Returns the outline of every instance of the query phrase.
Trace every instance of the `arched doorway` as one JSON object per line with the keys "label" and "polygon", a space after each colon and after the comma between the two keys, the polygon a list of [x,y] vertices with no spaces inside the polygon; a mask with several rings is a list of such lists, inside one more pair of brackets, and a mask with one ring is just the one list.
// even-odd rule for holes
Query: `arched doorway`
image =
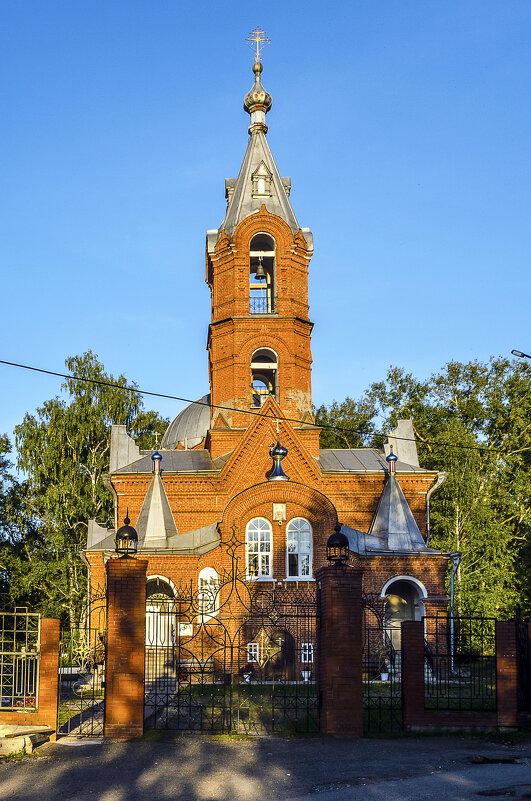
{"label": "arched doorway", "polygon": [[169,580],[159,576],[148,577],[146,585],[146,648],[168,648],[174,646],[176,641],[176,620],[174,604],[174,590]]}
{"label": "arched doorway", "polygon": [[423,600],[428,596],[424,587],[417,579],[405,576],[399,576],[387,583],[382,591],[382,595],[385,599],[384,618],[384,627],[386,638],[396,652],[401,649],[401,623],[410,620],[421,620],[424,614],[424,605]]}

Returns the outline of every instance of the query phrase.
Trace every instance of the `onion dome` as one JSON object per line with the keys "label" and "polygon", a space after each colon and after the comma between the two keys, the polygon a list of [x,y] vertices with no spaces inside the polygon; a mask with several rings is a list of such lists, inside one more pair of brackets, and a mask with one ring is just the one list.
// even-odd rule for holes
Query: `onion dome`
{"label": "onion dome", "polygon": [[273,460],[273,466],[267,476],[269,481],[279,480],[288,481],[289,477],[284,473],[281,463],[289,451],[277,440],[277,443],[270,449],[269,454]]}
{"label": "onion dome", "polygon": [[253,64],[253,71],[255,75],[255,81],[253,86],[244,99],[244,110],[248,112],[251,116],[251,125],[248,132],[252,133],[260,130],[267,133],[267,126],[265,123],[265,115],[270,109],[272,105],[272,97],[262,86],[260,78],[263,68],[261,62],[257,61]]}
{"label": "onion dome", "polygon": [[153,464],[153,472],[156,473],[160,473],[161,471],[160,465],[162,460],[162,457],[158,450],[153,453],[151,457]]}
{"label": "onion dome", "polygon": [[395,471],[395,467],[397,460],[397,456],[391,451],[386,458],[386,460],[389,466],[389,473],[394,475]]}
{"label": "onion dome", "polygon": [[160,448],[174,450],[179,446],[188,449],[194,448],[203,441],[210,427],[210,395],[207,394],[181,411],[170,424],[163,436]]}

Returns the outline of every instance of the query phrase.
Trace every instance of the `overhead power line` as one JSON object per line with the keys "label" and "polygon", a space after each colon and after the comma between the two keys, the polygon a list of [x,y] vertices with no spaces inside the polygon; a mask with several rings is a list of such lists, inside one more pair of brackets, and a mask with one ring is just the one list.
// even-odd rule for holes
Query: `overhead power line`
{"label": "overhead power line", "polygon": [[[65,374],[55,371],[0,359],[1,364],[70,380],[100,385],[132,392],[145,396],[157,397],[186,403],[206,406],[225,411],[242,413],[253,416],[272,418],[259,411],[249,410],[220,405],[215,405],[199,400],[194,400],[169,394],[144,390],[131,386],[69,374]],[[352,428],[348,428],[326,423],[318,424],[295,418],[283,417],[288,422],[321,429],[325,428],[344,433],[357,434],[364,437],[368,432]],[[463,450],[492,451],[497,449],[486,446],[475,446],[429,440],[422,440],[422,444],[439,447],[443,446]],[[407,442],[418,442],[415,438],[400,437],[393,434],[392,439]],[[390,434],[378,432],[373,432],[373,436],[384,438],[390,438]]]}

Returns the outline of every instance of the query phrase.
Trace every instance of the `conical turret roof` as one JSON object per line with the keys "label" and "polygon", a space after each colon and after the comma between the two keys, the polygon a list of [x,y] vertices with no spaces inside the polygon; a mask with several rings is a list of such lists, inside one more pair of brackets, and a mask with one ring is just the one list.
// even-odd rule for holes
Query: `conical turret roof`
{"label": "conical turret roof", "polygon": [[136,526],[138,536],[139,550],[168,548],[168,538],[177,535],[177,529],[164,487],[160,473],[156,472],[153,477],[145,497]]}
{"label": "conical turret roof", "polygon": [[372,521],[368,534],[380,542],[383,550],[406,552],[417,552],[430,550],[426,545],[415,520],[405,496],[395,475],[390,473],[381,495],[376,512]]}

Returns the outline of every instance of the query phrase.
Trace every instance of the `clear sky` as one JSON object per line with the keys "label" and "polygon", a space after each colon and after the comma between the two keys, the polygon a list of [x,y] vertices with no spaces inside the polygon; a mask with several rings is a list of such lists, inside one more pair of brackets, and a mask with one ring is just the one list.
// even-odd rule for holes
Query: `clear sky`
{"label": "clear sky", "polygon": [[[24,0],[0,3],[1,146],[0,251],[2,285],[0,358],[62,371],[65,357],[93,349],[109,371],[135,380],[144,388],[196,399],[208,391],[206,336],[211,302],[204,278],[205,230],[219,226],[224,214],[224,178],[236,177],[247,145],[248,116],[242,109],[243,97],[252,85],[252,55],[244,39],[258,23],[272,39],[264,54],[263,86],[273,95],[268,137],[281,174],[292,176],[292,203],[300,225],[312,228],[316,250],[310,268],[310,315],[313,322],[313,401],[317,404],[359,395],[393,363],[424,378],[450,360],[469,361],[531,348],[529,317],[530,280],[531,4],[528,0],[371,0],[246,3],[188,3],[166,0]],[[59,391],[60,381],[0,365],[0,432],[10,432],[23,416]],[[172,418],[182,405],[148,400],[145,404]]]}

